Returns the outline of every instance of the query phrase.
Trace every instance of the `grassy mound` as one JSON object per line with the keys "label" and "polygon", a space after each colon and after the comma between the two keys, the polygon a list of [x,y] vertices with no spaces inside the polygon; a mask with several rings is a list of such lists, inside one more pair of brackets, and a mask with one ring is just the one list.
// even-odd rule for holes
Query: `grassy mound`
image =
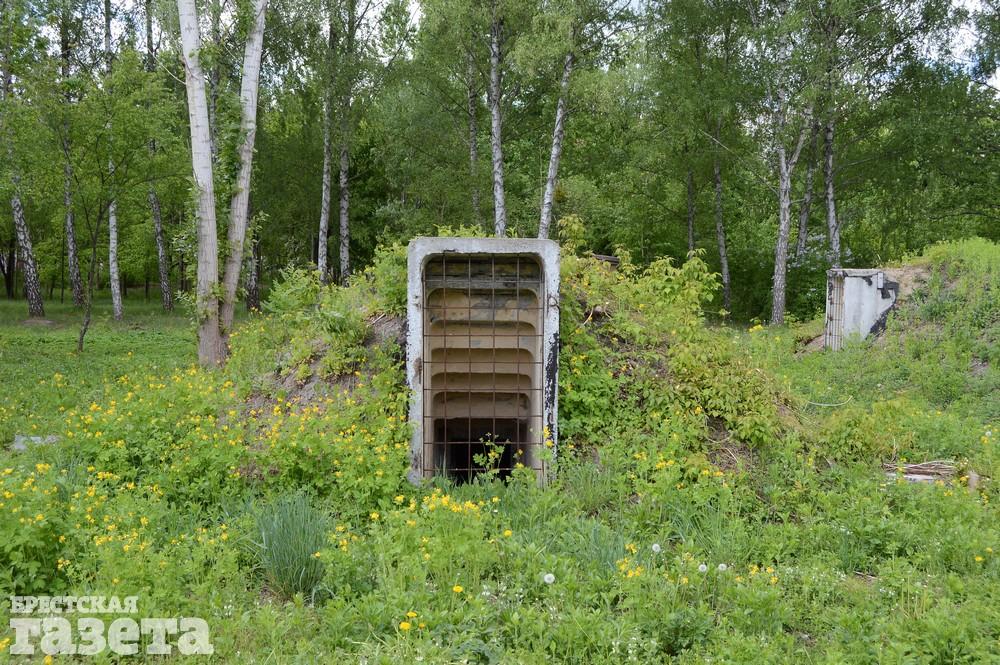
{"label": "grassy mound", "polygon": [[[999,527],[994,503],[996,401],[997,247],[974,241],[935,248],[924,258],[934,275],[893,319],[884,338],[834,353],[797,354],[796,343],[811,327],[746,332],[706,326],[701,310],[718,285],[701,259],[636,268],[624,257],[617,271],[589,257],[563,256],[557,480],[541,489],[526,471],[503,483],[489,476],[459,487],[439,480],[417,488],[405,482],[409,436],[398,322],[405,302],[405,257],[401,247],[388,248],[350,288],[320,286],[309,272],[289,271],[264,308],[233,334],[230,364],[219,372],[190,367],[187,355],[123,371],[120,353],[81,402],[52,382],[73,386],[82,378],[15,375],[20,392],[0,405],[0,430],[8,439],[30,425],[61,440],[1,456],[0,586],[7,592],[138,594],[142,616],[201,616],[209,622],[217,656],[226,661],[366,659],[390,662],[665,662],[802,662],[987,662],[1000,643]],[[936,483],[908,483],[891,470],[909,462],[943,459],[956,470]],[[28,348],[39,333],[59,341],[58,331],[3,331],[12,344]],[[63,409],[57,416],[25,417],[34,396]]]}

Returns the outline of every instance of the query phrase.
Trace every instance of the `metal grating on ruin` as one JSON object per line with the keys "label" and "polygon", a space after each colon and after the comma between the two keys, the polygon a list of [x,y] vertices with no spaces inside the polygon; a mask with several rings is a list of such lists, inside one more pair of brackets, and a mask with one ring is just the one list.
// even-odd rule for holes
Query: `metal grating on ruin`
{"label": "metal grating on ruin", "polygon": [[832,350],[840,350],[843,345],[844,323],[844,275],[839,273],[829,275],[827,289],[826,321],[824,347]]}
{"label": "metal grating on ruin", "polygon": [[[411,406],[411,418],[417,425],[414,437],[412,480],[441,474],[463,483],[490,468],[504,478],[518,465],[533,469],[540,480],[545,481],[546,465],[540,453],[548,438],[555,444],[555,379],[558,314],[557,286],[558,268],[548,241],[513,241],[494,239],[451,239],[468,242],[467,251],[429,251],[449,239],[417,239],[431,246],[416,254],[411,243],[409,360],[410,384],[419,397]],[[523,251],[537,247],[546,250],[544,257],[540,251]]]}

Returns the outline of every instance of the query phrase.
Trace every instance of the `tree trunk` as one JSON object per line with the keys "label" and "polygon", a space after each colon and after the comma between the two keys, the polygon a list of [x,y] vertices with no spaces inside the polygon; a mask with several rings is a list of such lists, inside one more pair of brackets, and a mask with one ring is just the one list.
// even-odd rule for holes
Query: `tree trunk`
{"label": "tree trunk", "polygon": [[791,223],[791,177],[801,152],[809,126],[804,126],[800,131],[794,151],[790,157],[780,138],[776,152],[777,156],[779,180],[778,196],[779,204],[779,221],[778,236],[775,248],[775,264],[772,285],[772,324],[784,324],[786,304],[786,287],[788,248]]}
{"label": "tree trunk", "polygon": [[72,195],[72,166],[69,161],[67,151],[67,160],[64,166],[64,178],[65,236],[68,268],[74,306],[83,306],[84,298],[82,279],[80,271],[75,232],[74,215]]}
{"label": "tree trunk", "polygon": [[242,70],[241,89],[241,131],[242,141],[239,147],[239,168],[230,207],[230,215],[227,239],[228,249],[223,278],[223,298],[220,315],[223,336],[227,336],[232,329],[238,283],[243,261],[243,254],[249,215],[249,200],[255,135],[260,66],[268,0],[253,0],[254,21],[246,43]]}
{"label": "tree trunk", "polygon": [[478,184],[478,130],[477,113],[478,109],[477,94],[475,83],[475,67],[471,47],[467,57],[467,103],[469,143],[469,161],[471,200],[473,213],[473,225],[478,227],[481,223],[480,191]]}
{"label": "tree trunk", "polygon": [[538,238],[548,238],[552,219],[553,202],[564,138],[568,88],[571,74],[574,63],[574,55],[571,51],[565,58],[560,84],[560,93],[557,104],[548,171],[542,201]]}
{"label": "tree trunk", "polygon": [[15,262],[16,242],[16,234],[12,238],[11,246],[9,252],[0,252],[0,273],[4,278],[5,293],[8,299],[13,299],[13,270]]}
{"label": "tree trunk", "polygon": [[799,209],[797,241],[795,256],[797,261],[802,261],[807,248],[808,230],[808,223],[811,212],[811,208],[813,193],[813,176],[815,168],[815,144],[818,132],[814,126],[811,143],[813,154],[806,166],[804,181],[804,190],[802,202]]}
{"label": "tree trunk", "polygon": [[350,240],[349,217],[349,202],[350,198],[349,185],[349,151],[346,136],[342,140],[340,147],[339,164],[339,245],[340,281],[344,286],[348,283],[350,275]]}
{"label": "tree trunk", "polygon": [[[117,205],[113,192],[108,207],[108,227],[109,235],[108,258],[109,281],[114,319],[119,321],[123,319],[123,312],[122,287],[118,263],[118,238]],[[109,169],[113,171],[113,165],[109,165]]]}
{"label": "tree trunk", "polygon": [[[115,180],[116,176],[113,158],[109,158],[108,168],[109,176],[108,230],[109,234],[108,261],[109,279],[114,319],[120,321],[123,317],[123,306],[118,261],[118,224]],[[106,60],[106,74],[108,81],[108,90],[110,90],[110,81],[112,73],[112,62],[113,54],[111,42],[111,0],[104,0],[104,53]],[[109,136],[111,136],[111,124],[109,120],[108,124]]]}
{"label": "tree trunk", "polygon": [[[220,80],[220,65],[219,60],[220,54],[217,52],[212,59],[208,78],[209,84],[208,115],[213,165],[218,161],[218,104]],[[214,46],[221,51],[222,47],[221,40],[221,15],[222,9],[221,0],[209,0],[211,40]]]}
{"label": "tree trunk", "polygon": [[[63,120],[63,133],[62,146],[65,160],[64,167],[64,233],[67,255],[67,262],[74,306],[83,306],[84,298],[82,279],[80,272],[74,221],[73,196],[73,175],[69,137],[69,122],[67,113]],[[69,22],[71,17],[66,7],[60,21],[60,39],[61,75],[65,86],[71,75],[70,63],[72,55],[72,46]],[[63,97],[67,110],[72,101],[68,86]]]}
{"label": "tree trunk", "polygon": [[169,276],[169,259],[167,254],[162,221],[160,202],[154,189],[150,188],[148,196],[154,225],[154,235],[157,253],[159,280],[163,310],[172,312],[173,304]]}
{"label": "tree trunk", "polygon": [[212,145],[204,78],[199,58],[201,44],[195,0],[177,0],[188,103],[194,181],[197,193],[197,229],[198,251],[196,301],[199,343],[199,362],[205,366],[215,366],[224,360],[224,349],[220,335],[218,299],[218,252],[212,156]]}
{"label": "tree trunk", "polygon": [[695,196],[693,176],[693,171],[689,166],[687,171],[686,186],[687,212],[687,245],[689,253],[694,251],[695,247],[695,215],[696,211],[695,204]]}
{"label": "tree trunk", "polygon": [[323,154],[321,204],[319,232],[319,239],[317,245],[317,264],[321,279],[325,283],[329,282],[331,271],[329,267],[329,228],[332,193],[332,162],[333,158],[332,121],[332,104],[335,82],[334,70],[337,44],[337,32],[335,24],[335,13],[331,11],[328,18],[328,70],[325,77],[326,87],[323,99]]}
{"label": "tree trunk", "polygon": [[490,31],[490,70],[489,97],[491,116],[491,138],[494,208],[494,228],[496,237],[506,237],[507,215],[505,199],[502,141],[501,100],[501,46],[502,20],[495,15],[496,8],[494,5],[494,14]]}
{"label": "tree trunk", "polygon": [[321,279],[325,284],[328,280],[329,271],[327,258],[328,254],[329,222],[332,191],[332,150],[330,109],[328,101],[324,100],[323,107],[323,155],[322,178],[321,205],[319,227],[319,236],[317,246],[317,265]]}
{"label": "tree trunk", "polygon": [[246,306],[248,312],[260,311],[259,269],[260,259],[260,247],[259,238],[254,237],[251,242],[251,250],[247,268],[246,289]]}
{"label": "tree trunk", "polygon": [[723,288],[723,306],[727,311],[731,311],[731,284],[724,221],[723,194],[723,187],[720,162],[716,151],[713,165],[715,200],[715,215],[717,240],[720,263],[720,269]]}
{"label": "tree trunk", "polygon": [[830,250],[830,265],[835,268],[840,267],[841,259],[840,227],[836,211],[834,184],[834,121],[831,117],[826,123],[824,129],[824,174],[827,227]]}
{"label": "tree trunk", "polygon": [[37,266],[20,196],[20,179],[17,175],[13,177],[14,190],[11,201],[15,232],[23,266],[25,292],[28,303],[30,317],[44,317],[44,311],[41,287]]}
{"label": "tree trunk", "polygon": [[[161,207],[159,199],[154,187],[150,184],[148,196],[154,228],[154,238],[157,254],[159,278],[162,306],[165,311],[172,311],[173,305],[169,276],[170,267],[163,230]],[[151,73],[155,71],[155,56],[153,46],[152,19],[152,0],[145,0],[146,42],[147,49],[146,60],[146,70]],[[151,141],[149,147],[151,155],[156,149],[155,143]]]}

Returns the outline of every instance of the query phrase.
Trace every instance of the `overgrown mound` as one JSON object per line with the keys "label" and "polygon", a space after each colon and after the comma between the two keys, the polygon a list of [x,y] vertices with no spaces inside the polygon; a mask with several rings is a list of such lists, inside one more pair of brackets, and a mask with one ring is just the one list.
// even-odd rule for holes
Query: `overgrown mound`
{"label": "overgrown mound", "polygon": [[[697,255],[679,267],[664,259],[639,270],[624,255],[617,270],[593,258],[563,254],[558,445],[556,481],[543,489],[526,470],[502,482],[488,473],[457,487],[441,477],[420,488],[406,482],[410,433],[399,329],[405,298],[404,248],[389,248],[347,288],[320,285],[312,273],[292,270],[272,292],[265,309],[234,332],[229,365],[219,372],[191,367],[141,375],[117,374],[96,400],[64,411],[62,441],[7,456],[0,469],[1,508],[13,518],[0,522],[0,588],[6,592],[138,594],[144,616],[206,616],[219,660],[243,663],[247,658],[451,662],[796,662],[825,655],[836,662],[988,662],[997,644],[1000,533],[992,480],[995,474],[996,247],[974,242],[931,250],[932,277],[894,317],[884,338],[838,352],[795,355],[797,330],[711,328],[702,316],[717,281]],[[957,476],[938,483],[908,483],[893,472],[897,463],[954,460]],[[983,481],[969,488],[972,468]]]}

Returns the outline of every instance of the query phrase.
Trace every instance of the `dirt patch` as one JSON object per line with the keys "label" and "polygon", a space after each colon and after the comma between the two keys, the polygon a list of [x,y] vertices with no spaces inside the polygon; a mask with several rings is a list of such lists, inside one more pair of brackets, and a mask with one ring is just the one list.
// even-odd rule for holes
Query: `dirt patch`
{"label": "dirt patch", "polygon": [[714,417],[709,419],[709,441],[707,455],[712,464],[724,471],[731,472],[749,472],[755,465],[757,460],[755,454],[745,443],[734,438],[732,434],[720,419]]}
{"label": "dirt patch", "polygon": [[882,269],[888,280],[898,283],[897,302],[908,300],[913,293],[926,284],[930,277],[931,273],[930,267],[925,265],[908,265],[903,267],[887,268]]}
{"label": "dirt patch", "polygon": [[58,326],[56,322],[48,319],[40,318],[29,318],[22,322],[22,325],[29,327],[53,327]]}

